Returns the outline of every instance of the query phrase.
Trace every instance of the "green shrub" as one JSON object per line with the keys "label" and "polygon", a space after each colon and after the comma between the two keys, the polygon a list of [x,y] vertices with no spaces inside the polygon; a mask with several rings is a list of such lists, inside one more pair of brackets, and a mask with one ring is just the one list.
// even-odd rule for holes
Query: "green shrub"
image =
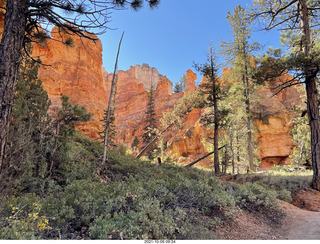
{"label": "green shrub", "polygon": [[126,212],[122,211],[112,214],[114,215],[108,214],[102,217],[101,216],[96,219],[90,227],[90,236],[95,239],[176,239],[176,234],[184,232],[178,226],[176,222],[182,221],[185,219],[186,215],[184,211],[178,209],[175,211],[162,209],[158,200],[154,198],[148,198],[137,203],[136,210]]}
{"label": "green shrub", "polygon": [[236,188],[234,193],[235,197],[236,203],[240,208],[245,209],[257,211],[258,210],[270,210],[272,211],[279,210],[279,205],[277,199],[278,193],[274,190],[269,190],[260,185],[260,184],[256,182],[254,183],[247,183],[240,185]]}
{"label": "green shrub", "polygon": [[46,231],[51,229],[49,223],[49,219],[45,215],[41,214],[41,210],[40,199],[36,196],[31,194],[27,194],[21,197],[14,197],[7,199],[2,199],[1,210],[0,235],[0,239],[20,240],[35,239],[40,239]]}

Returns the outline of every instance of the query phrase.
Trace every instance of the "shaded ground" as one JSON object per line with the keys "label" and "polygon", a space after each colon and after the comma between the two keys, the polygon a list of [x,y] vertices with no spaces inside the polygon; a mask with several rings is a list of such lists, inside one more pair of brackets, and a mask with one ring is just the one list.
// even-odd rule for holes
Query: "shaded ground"
{"label": "shaded ground", "polygon": [[242,240],[246,239],[253,240],[320,240],[320,192],[308,188],[293,194],[293,203],[291,204],[284,202],[282,204],[283,211],[286,217],[281,219],[278,215],[280,222],[272,221],[262,216],[251,213],[242,212],[231,222],[222,227],[218,228],[217,231],[221,239],[232,240]]}

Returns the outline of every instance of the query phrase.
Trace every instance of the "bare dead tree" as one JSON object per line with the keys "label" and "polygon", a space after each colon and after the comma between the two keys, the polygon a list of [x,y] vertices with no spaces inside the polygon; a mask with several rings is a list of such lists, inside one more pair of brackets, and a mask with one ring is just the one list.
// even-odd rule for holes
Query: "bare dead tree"
{"label": "bare dead tree", "polygon": [[104,150],[103,155],[102,164],[104,164],[106,160],[106,156],[108,144],[108,135],[110,122],[111,106],[113,95],[113,94],[115,87],[115,80],[117,75],[118,65],[118,61],[121,45],[124,34],[124,32],[123,31],[119,44],[116,59],[114,69],[113,77],[112,79],[110,92],[108,106],[106,122],[105,126],[106,124],[104,139]]}
{"label": "bare dead tree", "polygon": [[[215,153],[215,151],[213,151],[203,156],[189,164],[184,167],[191,167],[202,160]],[[219,150],[223,149],[226,145],[223,146],[217,149]]]}

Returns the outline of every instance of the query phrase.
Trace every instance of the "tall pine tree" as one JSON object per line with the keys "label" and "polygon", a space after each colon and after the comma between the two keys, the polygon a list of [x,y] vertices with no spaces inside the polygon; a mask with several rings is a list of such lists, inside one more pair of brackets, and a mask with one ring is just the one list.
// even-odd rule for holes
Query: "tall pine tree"
{"label": "tall pine tree", "polygon": [[251,34],[251,29],[249,26],[250,22],[248,20],[248,11],[240,6],[237,6],[232,13],[228,12],[227,19],[232,29],[233,41],[221,43],[222,48],[221,52],[226,55],[232,66],[233,70],[230,72],[233,79],[242,81],[242,86],[238,86],[238,90],[242,95],[243,105],[245,108],[243,116],[246,126],[247,159],[249,163],[250,170],[254,170],[253,136],[253,129],[252,118],[250,109],[252,96],[253,82],[249,79],[253,69],[252,62],[252,57],[251,53],[260,49],[259,43],[255,42],[250,42]]}
{"label": "tall pine tree", "polygon": [[270,71],[276,75],[290,72],[295,77],[282,83],[279,89],[284,89],[295,84],[304,83],[305,90],[307,95],[307,111],[311,134],[311,156],[313,169],[313,173],[312,187],[320,192],[320,129],[319,106],[319,98],[317,85],[319,72],[320,72],[319,65],[320,61],[319,44],[318,36],[319,28],[318,24],[320,15],[319,8],[319,1],[315,0],[299,0],[285,1],[263,0],[254,0],[251,13],[255,18],[260,20],[259,23],[264,23],[264,29],[269,30],[277,28],[281,30],[283,43],[289,47],[289,52],[281,56],[277,50],[273,55],[277,59],[264,58],[261,63],[261,67],[262,81],[270,77],[264,77],[263,74],[270,75]]}
{"label": "tall pine tree", "polygon": [[[151,140],[155,137],[157,133],[156,132],[157,127],[156,122],[155,105],[154,92],[154,88],[152,84],[150,85],[149,96],[149,101],[147,107],[145,124],[147,125],[144,128],[144,133],[142,137],[143,139],[144,146],[145,146],[152,141]],[[151,150],[155,148],[152,148],[151,146]],[[149,156],[151,156],[150,154],[149,152]]]}
{"label": "tall pine tree", "polygon": [[[38,78],[39,63],[28,58],[24,55],[25,58],[20,67],[20,73],[18,77],[12,114],[12,120],[9,128],[8,145],[5,156],[4,165],[6,170],[2,172],[15,179],[11,181],[30,190],[41,190],[44,186],[47,173],[47,159],[46,157],[52,146],[52,132],[48,129],[50,128],[51,120],[48,114],[50,103],[47,93],[43,88],[41,81]],[[28,51],[32,52],[29,45]]]}
{"label": "tall pine tree", "polygon": [[225,91],[222,83],[217,74],[218,70],[215,59],[216,59],[215,55],[212,44],[209,49],[208,62],[202,65],[196,65],[196,67],[203,75],[207,79],[204,83],[200,85],[201,90],[205,96],[205,100],[204,101],[206,109],[204,113],[201,118],[201,120],[208,128],[212,127],[214,131],[213,143],[214,151],[214,170],[216,174],[220,174],[219,149],[219,136],[221,127],[223,124],[224,117],[226,116],[227,111],[220,107],[220,101],[225,95]]}

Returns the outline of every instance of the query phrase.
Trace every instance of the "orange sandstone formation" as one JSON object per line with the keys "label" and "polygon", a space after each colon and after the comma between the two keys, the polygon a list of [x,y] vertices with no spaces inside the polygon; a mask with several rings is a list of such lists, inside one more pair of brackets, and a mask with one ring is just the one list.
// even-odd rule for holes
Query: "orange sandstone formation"
{"label": "orange sandstone formation", "polygon": [[[115,111],[117,135],[117,143],[131,145],[135,136],[140,140],[139,148],[143,146],[142,140],[141,138],[144,132],[145,123],[147,106],[149,101],[148,93],[152,84],[155,90],[154,93],[156,118],[158,122],[162,116],[162,113],[171,110],[178,99],[182,97],[183,93],[177,94],[172,94],[172,82],[165,76],[160,75],[156,69],[150,67],[146,63],[141,66],[139,65],[131,66],[129,70],[125,71],[119,71],[117,81],[116,109]],[[107,74],[104,81],[109,85],[107,89],[109,92],[113,74]]]}
{"label": "orange sandstone formation", "polygon": [[[299,93],[296,87],[289,87],[282,91],[278,94],[274,95],[276,91],[272,89],[261,89],[256,91],[261,97],[258,103],[253,106],[252,111],[254,114],[254,124],[257,129],[256,140],[259,146],[258,156],[261,160],[260,168],[269,169],[274,165],[286,165],[290,164],[289,157],[292,153],[293,149],[296,145],[293,141],[292,135],[290,134],[290,130],[292,130],[292,126],[291,122],[293,117],[297,115],[290,111],[294,105],[297,105],[302,102],[300,98],[301,93]],[[284,81],[293,78],[289,75],[284,75],[273,82],[269,84],[271,88]]]}
{"label": "orange sandstone formation", "polygon": [[[93,119],[89,122],[79,126],[84,135],[94,138],[98,138],[98,132],[102,130],[100,121],[103,117],[103,110],[107,107],[106,92],[106,86],[102,81],[102,46],[99,39],[94,41],[68,34],[56,27],[53,27],[51,34],[55,40],[48,40],[44,45],[34,45],[33,53],[32,55],[40,57],[44,65],[39,70],[39,77],[42,81],[45,89],[47,91],[52,103],[51,108],[51,114],[55,114],[61,103],[60,97],[63,95],[68,95],[73,103],[85,106],[89,112],[93,113]],[[73,45],[69,47],[60,42],[69,37],[73,38]]]}

